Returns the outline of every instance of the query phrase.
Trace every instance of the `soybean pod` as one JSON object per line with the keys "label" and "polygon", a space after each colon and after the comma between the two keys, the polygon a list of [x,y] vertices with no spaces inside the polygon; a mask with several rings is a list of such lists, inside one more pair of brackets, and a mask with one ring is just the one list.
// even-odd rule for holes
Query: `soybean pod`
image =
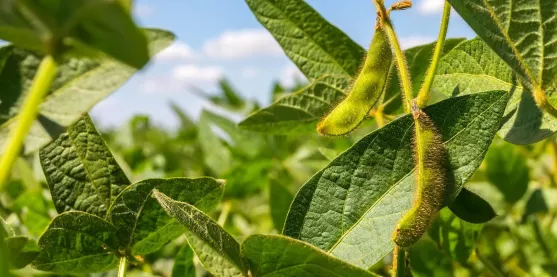
{"label": "soybean pod", "polygon": [[325,135],[337,136],[346,134],[357,128],[377,102],[387,86],[392,57],[391,49],[384,30],[378,25],[360,71],[353,84],[348,96],[333,109],[317,126],[317,130],[320,134]]}
{"label": "soybean pod", "polygon": [[417,166],[416,175],[416,193],[412,207],[403,217],[398,224],[393,234],[393,241],[399,246],[404,247],[408,247],[416,243],[429,227],[432,220],[435,216],[445,205],[447,196],[449,189],[446,172],[444,165],[445,159],[445,151],[442,138],[433,121],[417,105],[415,101],[412,102],[412,114],[414,118],[415,126],[413,143],[414,153],[414,159]]}

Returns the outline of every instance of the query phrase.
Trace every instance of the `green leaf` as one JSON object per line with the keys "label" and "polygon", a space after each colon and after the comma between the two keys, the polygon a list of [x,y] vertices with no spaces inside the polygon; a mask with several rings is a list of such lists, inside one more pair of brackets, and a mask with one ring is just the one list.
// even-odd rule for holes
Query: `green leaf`
{"label": "green leaf", "polygon": [[13,268],[19,269],[23,268],[32,262],[39,253],[39,249],[35,241],[24,236],[13,236],[4,239],[7,248],[10,252],[9,256],[10,260],[10,263]]}
{"label": "green leaf", "polygon": [[119,258],[115,255],[119,248],[116,227],[103,219],[94,215],[82,212],[73,211],[61,214],[53,220],[48,229],[40,238],[38,243],[41,251],[32,264],[36,269],[61,273],[71,273],[80,274],[100,272],[109,270],[115,267]]}
{"label": "green leaf", "polygon": [[54,0],[50,1],[8,0],[0,8],[0,39],[10,41],[17,45],[28,49],[39,50],[44,53],[58,55],[64,51],[74,51],[88,53],[93,50],[102,52],[135,68],[141,68],[150,60],[145,36],[133,21],[129,12],[117,1],[91,0]]}
{"label": "green leaf", "polygon": [[248,276],[248,269],[243,258],[240,253],[240,246],[236,240],[213,220],[195,207],[187,203],[175,201],[156,190],[152,194],[168,214],[174,218],[186,228],[184,232],[189,244],[200,260],[206,270],[215,275],[224,277],[239,276]]}
{"label": "green leaf", "polygon": [[29,233],[34,236],[39,237],[47,228],[50,223],[51,219],[49,214],[49,210],[55,210],[53,203],[45,198],[42,190],[36,191],[26,191],[13,201],[13,211],[18,213],[23,224],[24,223]]}
{"label": "green leaf", "polygon": [[251,130],[279,134],[293,134],[301,132],[315,131],[315,124],[324,116],[339,102],[346,97],[345,89],[348,88],[351,82],[351,78],[340,75],[326,75],[319,78],[309,85],[294,93],[286,95],[275,102],[268,107],[257,111],[249,115],[246,119],[239,123],[239,126]]}
{"label": "green leaf", "polygon": [[480,223],[485,223],[491,220],[498,215],[495,211],[487,201],[482,198],[478,195],[471,191],[466,188],[463,188],[454,200],[448,206],[453,213],[461,219],[467,222],[479,224]]}
{"label": "green leaf", "polygon": [[[30,154],[47,144],[80,118],[97,103],[120,87],[135,73],[136,69],[110,59],[94,60],[83,58],[79,59],[73,58],[59,65],[59,73],[40,107],[40,113],[37,121],[33,124],[25,141],[24,154]],[[30,52],[7,45],[11,53],[5,64],[4,69],[0,74],[0,136],[0,145],[4,145],[11,130],[17,126],[16,116],[27,94],[42,57]],[[174,39],[174,35],[166,31],[154,29],[145,29],[150,49],[153,54],[158,52],[170,45]],[[5,151],[0,146],[0,155]]]}
{"label": "green leaf", "polygon": [[453,214],[449,209],[446,208],[441,210],[438,217],[429,229],[428,234],[437,244],[441,248],[455,260],[459,262],[463,265],[466,265],[469,258],[475,248],[476,242],[483,225],[481,224],[474,224],[463,221]]}
{"label": "green leaf", "polygon": [[489,150],[486,156],[486,161],[485,174],[489,182],[496,186],[503,195],[507,203],[514,204],[523,197],[527,190],[530,178],[529,169],[527,165],[527,156],[516,146],[506,143],[494,143]]}
{"label": "green leaf", "polygon": [[269,207],[271,215],[272,220],[275,227],[279,232],[282,231],[290,206],[294,197],[290,191],[276,180],[272,179],[270,183],[269,196]]}
{"label": "green leaf", "polygon": [[338,74],[347,77],[355,76],[365,53],[364,49],[336,27],[329,23],[316,11],[304,1],[300,0],[246,0],[247,4],[261,24],[272,34],[284,50],[286,55],[295,63],[304,75],[310,79],[318,78],[325,74]]}
{"label": "green leaf", "polygon": [[491,0],[448,0],[452,6],[481,38],[518,74],[528,88],[539,86],[544,89],[549,88],[553,89],[557,78],[557,67],[554,61],[557,53],[557,44],[553,42],[557,39],[557,20],[554,19],[557,12],[557,2],[552,0],[525,1],[513,0],[501,0],[497,1]]}
{"label": "green leaf", "polygon": [[232,165],[232,156],[230,151],[216,134],[211,130],[211,121],[207,112],[202,110],[199,120],[199,130],[198,139],[202,149],[204,162],[216,175],[220,175],[229,170]]}
{"label": "green leaf", "polygon": [[449,96],[464,95],[480,91],[497,90],[509,91],[511,96],[505,112],[503,124],[498,134],[507,141],[516,144],[530,144],[546,138],[557,131],[557,120],[550,115],[542,113],[537,107],[529,89],[523,87],[510,67],[485,43],[479,39],[474,39],[462,43],[455,47],[451,52],[441,59],[434,82],[434,87]]}
{"label": "green leaf", "polygon": [[[405,211],[410,208],[413,196],[414,171],[415,167],[411,144],[413,121],[411,115],[406,115],[369,134],[336,158],[325,168],[314,175],[301,189],[296,196],[289,212],[283,233],[294,238],[306,241],[340,258],[360,267],[367,268],[373,265],[393,249],[394,244],[391,240],[392,232]],[[508,100],[508,94],[501,90],[448,99],[428,107],[425,111],[441,132],[447,154],[448,175],[453,182],[456,194],[479,166],[499,126],[502,114]]]}
{"label": "green leaf", "polygon": [[[246,119],[239,123],[240,127],[255,131],[280,134],[296,134],[302,132],[314,132],[316,123],[332,110],[344,98],[352,82],[352,78],[344,75],[330,75],[326,74],[315,80],[309,85],[296,92],[282,97],[269,106],[250,114]],[[418,90],[423,81],[435,44],[429,44],[408,49],[405,52],[413,79],[413,84],[416,91]],[[395,99],[384,108],[386,113],[395,113],[402,108],[399,94],[400,88],[395,66],[392,66],[389,74],[393,76],[388,86],[384,100]],[[448,39],[444,48],[444,53],[448,53],[451,49],[465,39]]]}
{"label": "green leaf", "polygon": [[172,277],[196,277],[196,271],[194,263],[193,264],[194,253],[190,246],[186,244],[182,247],[174,258],[174,264],[172,270]]}
{"label": "green leaf", "polygon": [[180,223],[168,216],[156,200],[151,197],[153,190],[156,189],[179,201],[186,202],[204,211],[209,211],[215,208],[220,201],[223,193],[224,181],[211,178],[205,177],[201,178],[192,178],[147,179],[133,184],[123,190],[113,203],[108,216],[110,222],[116,226],[121,243],[131,249],[132,255],[143,255],[156,251],[170,241],[181,235],[184,230]]}
{"label": "green leaf", "polygon": [[245,240],[242,244],[242,252],[248,261],[252,270],[253,277],[265,276],[282,277],[296,276],[301,277],[342,276],[345,277],[355,277],[376,276],[370,272],[364,270],[353,266],[329,255],[321,250],[307,243],[282,236],[276,235],[252,235]]}
{"label": "green leaf", "polygon": [[111,204],[119,193],[131,183],[117,163],[87,114],[83,118],[70,127],[54,141],[40,150],[39,154],[42,167],[47,180],[56,209],[60,213],[71,210],[77,210],[87,212],[105,218]]}

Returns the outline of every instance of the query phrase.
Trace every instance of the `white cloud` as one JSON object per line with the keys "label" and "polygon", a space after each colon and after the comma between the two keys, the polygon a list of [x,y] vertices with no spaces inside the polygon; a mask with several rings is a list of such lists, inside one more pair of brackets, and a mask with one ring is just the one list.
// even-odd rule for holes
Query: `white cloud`
{"label": "white cloud", "polygon": [[279,80],[282,85],[288,87],[295,85],[296,81],[302,81],[306,80],[305,76],[303,74],[295,65],[291,64],[285,67],[284,67],[282,71],[281,70],[280,78]]}
{"label": "white cloud", "polygon": [[213,58],[227,58],[229,59],[242,58],[259,55],[278,55],[283,53],[281,48],[268,31],[264,29],[244,29],[242,30],[226,31],[216,38],[206,41],[202,48],[203,53],[207,56]]}
{"label": "white cloud", "polygon": [[148,17],[154,14],[154,8],[148,5],[144,4],[135,4],[133,8],[133,12],[136,16],[141,17]]}
{"label": "white cloud", "polygon": [[176,41],[168,47],[156,55],[155,59],[159,61],[176,61],[191,60],[196,58],[197,54],[191,47],[184,43],[179,41]]}
{"label": "white cloud", "polygon": [[247,78],[255,78],[258,74],[258,69],[253,67],[244,67],[243,69],[242,67],[241,73],[242,77]]}
{"label": "white cloud", "polygon": [[400,38],[400,42],[401,48],[406,49],[416,46],[425,44],[430,43],[436,40],[435,38],[426,36],[411,36],[407,37],[402,37]]}
{"label": "white cloud", "polygon": [[443,9],[443,5],[444,7],[445,0],[421,0],[421,1],[418,6],[418,11],[423,14],[433,14],[440,13]]}
{"label": "white cloud", "polygon": [[215,83],[225,75],[221,67],[215,66],[201,66],[190,64],[186,64],[180,65],[174,67],[169,74],[149,77],[144,80],[140,85],[140,89],[143,93],[150,94],[156,93],[159,94],[170,94],[178,92],[182,92],[190,86],[200,86],[211,85]]}
{"label": "white cloud", "polygon": [[210,66],[202,67],[194,65],[181,65],[175,67],[172,72],[172,76],[175,80],[188,83],[207,83],[216,81],[221,78],[222,78],[224,74],[222,68],[215,66]]}

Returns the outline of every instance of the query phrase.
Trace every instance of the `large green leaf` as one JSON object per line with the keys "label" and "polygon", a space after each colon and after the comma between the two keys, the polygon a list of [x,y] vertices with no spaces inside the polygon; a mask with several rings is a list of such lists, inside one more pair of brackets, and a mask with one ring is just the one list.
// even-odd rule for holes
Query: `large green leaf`
{"label": "large green leaf", "polygon": [[325,276],[354,277],[377,276],[365,270],[353,266],[329,255],[321,250],[307,243],[282,236],[274,235],[252,235],[245,240],[242,244],[242,253],[248,261],[252,269],[252,273],[254,277],[266,276],[273,277],[288,277],[292,276],[303,277],[320,277]]}
{"label": "large green leaf", "polygon": [[[320,120],[329,112],[344,98],[352,82],[352,78],[344,75],[330,75],[326,74],[315,80],[309,85],[296,92],[282,97],[269,106],[253,113],[239,123],[240,127],[256,131],[283,134],[294,134],[302,132],[314,132],[316,123]],[[429,44],[408,49],[405,52],[413,79],[414,89],[418,90],[422,82],[434,49],[435,43]],[[399,94],[400,90],[396,69],[393,65],[389,73],[392,77],[383,100],[395,99],[384,110],[388,113],[396,113],[402,108]],[[448,39],[444,48],[444,54],[448,52],[464,39]]]}
{"label": "large green leaf", "polygon": [[182,246],[177,254],[174,259],[174,264],[172,270],[172,277],[196,277],[196,269],[193,261],[194,253],[190,246],[186,244],[186,245]]}
{"label": "large green leaf", "polygon": [[91,0],[58,0],[42,1],[20,0],[6,0],[0,7],[0,39],[10,41],[17,45],[29,49],[38,50],[48,54],[58,54],[74,50],[81,53],[88,53],[93,50],[102,52],[136,68],[140,68],[147,63],[149,57],[146,38],[139,28],[134,23],[129,12],[117,1]]}
{"label": "large green leaf", "polygon": [[339,29],[328,22],[316,11],[303,0],[246,0],[247,4],[261,24],[268,29],[282,47],[286,54],[298,67],[304,75],[310,79],[314,79],[326,74],[338,74],[348,77],[355,76],[365,52],[363,48],[351,39]]}
{"label": "large green leaf", "polygon": [[[62,131],[80,118],[97,103],[120,87],[135,73],[136,69],[110,59],[97,60],[72,58],[59,65],[59,72],[41,106],[39,118],[32,126],[25,140],[24,154],[32,153],[47,144],[58,136]],[[17,126],[17,115],[29,89],[42,57],[31,52],[20,49],[13,46],[7,46],[0,49],[9,48],[11,53],[0,75],[0,145],[4,145],[11,130]],[[166,31],[154,29],[147,29],[146,34],[148,38],[151,53],[157,53],[171,44],[174,39],[174,35]],[[0,146],[0,155],[5,151]]]}
{"label": "large green leaf", "polygon": [[40,253],[34,261],[33,266],[39,270],[63,273],[72,273],[79,274],[99,272],[109,270],[116,266],[118,258],[115,254],[119,248],[115,226],[99,217],[83,212],[67,212],[56,217],[50,225],[48,229],[41,237],[38,242],[41,249]]}
{"label": "large green leaf", "polygon": [[39,153],[41,164],[49,186],[54,204],[59,213],[71,210],[77,210],[87,212],[105,218],[111,204],[117,196],[130,182],[115,160],[102,138],[95,128],[89,116],[85,115],[84,117],[71,126],[53,142],[41,149]]}
{"label": "large green leaf", "polygon": [[171,240],[176,238],[182,234],[184,229],[180,223],[168,216],[162,208],[152,196],[154,188],[177,200],[189,203],[204,211],[212,210],[219,203],[223,193],[224,181],[211,178],[205,177],[201,178],[192,178],[148,179],[132,184],[121,192],[110,208],[108,218],[117,227],[119,237],[122,244],[130,248],[133,255],[144,255],[158,250]]}
{"label": "large green leaf", "polygon": [[248,268],[245,261],[240,252],[240,244],[228,233],[213,220],[195,207],[187,203],[175,201],[156,190],[152,194],[168,214],[173,217],[187,229],[183,230],[188,242],[200,260],[205,269],[215,275],[225,277],[248,276]]}
{"label": "large green leaf", "polygon": [[557,64],[554,59],[557,54],[557,21],[555,17],[557,10],[557,2],[553,0],[540,0],[536,1],[518,0],[448,0],[453,7],[472,28],[512,69],[517,74],[528,89],[540,88],[550,95],[550,101],[555,105],[557,101],[556,89],[557,81]]}
{"label": "large green leaf", "polygon": [[[361,267],[367,268],[392,251],[394,244],[391,240],[391,235],[402,214],[411,207],[415,167],[412,151],[413,118],[407,115],[366,136],[336,158],[325,168],[314,175],[299,191],[290,209],[284,230],[284,234],[310,243],[342,259]],[[448,99],[424,109],[440,131],[443,138],[447,154],[448,177],[455,184],[455,194],[471,176],[480,164],[499,126],[502,114],[508,100],[508,94],[501,90]]]}
{"label": "large green leaf", "polygon": [[434,88],[438,89],[447,95],[464,95],[480,91],[493,90],[504,90],[510,92],[511,98],[505,112],[503,124],[498,134],[507,141],[517,144],[530,144],[545,138],[557,131],[557,120],[550,115],[542,113],[536,105],[529,89],[524,88],[508,65],[491,49],[481,39],[474,39],[461,43],[441,59],[434,83]]}
{"label": "large green leaf", "polygon": [[463,265],[466,265],[469,258],[473,251],[474,251],[479,234],[483,226],[482,224],[474,224],[463,221],[453,214],[448,208],[444,208],[439,213],[439,215],[428,231],[429,236],[448,254],[455,260],[459,262]]}

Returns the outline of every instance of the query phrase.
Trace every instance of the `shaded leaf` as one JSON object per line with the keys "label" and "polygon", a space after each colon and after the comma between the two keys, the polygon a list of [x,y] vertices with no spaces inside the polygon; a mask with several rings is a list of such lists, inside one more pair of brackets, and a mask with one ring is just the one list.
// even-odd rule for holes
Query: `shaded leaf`
{"label": "shaded leaf", "polygon": [[522,198],[528,189],[529,177],[529,169],[527,165],[527,156],[515,146],[507,143],[494,143],[490,148],[486,156],[486,163],[485,174],[490,183],[496,186],[499,190],[504,195],[505,201],[511,204],[515,203]]}
{"label": "shaded leaf", "polygon": [[147,179],[133,184],[128,187],[117,197],[109,211],[109,220],[118,230],[118,234],[122,245],[130,248],[133,255],[143,255],[156,251],[170,241],[181,235],[185,231],[180,223],[168,216],[156,200],[151,197],[153,190],[156,189],[177,200],[191,204],[204,211],[209,211],[215,208],[222,198],[224,181],[212,178],[205,177],[201,178],[193,178]]}
{"label": "shaded leaf", "polygon": [[215,275],[224,277],[233,276],[247,276],[248,269],[240,252],[240,246],[237,241],[213,220],[195,207],[187,203],[175,201],[156,190],[152,194],[168,214],[173,217],[186,228],[184,232],[190,246],[199,258],[205,269]]}
{"label": "shaded leaf", "polygon": [[[308,242],[335,256],[361,267],[367,268],[392,251],[394,245],[391,239],[391,234],[402,215],[411,205],[413,195],[414,167],[411,145],[413,122],[411,115],[406,115],[369,134],[336,158],[325,168],[314,175],[301,189],[296,196],[289,212],[283,234]],[[480,165],[484,155],[499,127],[501,116],[508,99],[508,94],[501,91],[494,91],[449,99],[428,107],[425,111],[438,128],[443,138],[447,155],[448,176],[455,188],[452,198]]]}
{"label": "shaded leaf", "polygon": [[88,115],[86,115],[69,128],[54,141],[40,150],[39,154],[42,167],[51,192],[52,198],[58,213],[71,210],[77,210],[87,212],[104,218],[111,204],[117,196],[130,182],[117,163]]}
{"label": "shaded leaf", "polygon": [[276,180],[273,179],[269,184],[270,185],[269,192],[269,207],[271,215],[272,220],[275,227],[278,231],[282,231],[290,206],[294,197],[287,188],[282,185]]}
{"label": "shaded leaf", "polygon": [[0,7],[0,39],[10,41],[17,45],[28,49],[39,50],[47,54],[58,54],[63,51],[74,51],[88,53],[93,50],[100,51],[133,67],[140,68],[149,60],[146,37],[134,23],[129,12],[117,1],[89,0],[56,0],[44,2],[40,1],[18,0],[7,0]]}
{"label": "shaded leaf", "polygon": [[106,271],[115,267],[119,258],[115,255],[119,248],[119,244],[117,238],[117,230],[113,225],[97,216],[82,212],[72,211],[63,213],[54,219],[47,230],[40,238],[38,243],[41,251],[32,264],[36,269],[61,273],[71,273],[80,274]]}
{"label": "shaded leaf", "polygon": [[452,213],[448,208],[440,210],[439,215],[430,228],[428,232],[429,236],[436,242],[439,247],[445,251],[450,257],[464,265],[466,265],[470,256],[474,251],[479,234],[483,226],[482,224],[474,224],[463,221]]}
{"label": "shaded leaf", "polygon": [[464,95],[480,91],[497,90],[504,90],[510,92],[511,98],[507,106],[502,127],[498,134],[507,141],[517,144],[528,144],[536,142],[545,138],[557,131],[557,120],[550,115],[542,113],[537,107],[529,89],[524,87],[508,65],[485,43],[478,38],[461,43],[441,59],[434,82],[434,87],[449,96]]}
{"label": "shaded leaf", "polygon": [[242,252],[248,261],[252,269],[253,277],[266,276],[287,277],[291,276],[308,277],[335,276],[354,277],[377,276],[363,269],[355,267],[329,255],[321,250],[307,243],[283,236],[273,235],[252,235],[245,240],[242,244]]}
{"label": "shaded leaf", "polygon": [[[118,62],[109,59],[95,60],[83,58],[79,59],[74,58],[66,61],[59,65],[59,71],[48,93],[40,107],[40,113],[37,121],[33,123],[25,142],[24,154],[32,153],[47,144],[80,118],[97,103],[123,85],[137,70]],[[5,64],[4,69],[0,74],[0,145],[4,145],[10,131],[18,125],[15,117],[19,111],[22,103],[27,94],[42,57],[30,52],[11,46],[7,46],[10,50],[11,54]],[[155,29],[145,29],[151,53],[156,53],[167,47],[174,39],[174,35],[166,31]],[[0,155],[5,151],[0,146]]]}
{"label": "shaded leaf", "polygon": [[190,246],[186,244],[182,247],[174,258],[174,264],[172,270],[172,277],[196,277],[196,271],[194,263],[193,264],[194,253]]}
{"label": "shaded leaf", "polygon": [[318,78],[325,74],[338,74],[347,77],[355,76],[365,53],[364,49],[340,30],[328,22],[316,11],[304,1],[300,0],[246,0],[246,2],[258,20],[275,38],[284,50],[286,55],[295,63],[304,75],[310,79]]}
{"label": "shaded leaf", "polygon": [[463,188],[454,200],[448,206],[453,213],[461,219],[467,222],[479,224],[480,223],[485,223],[491,220],[498,215],[488,202],[478,195],[471,191],[466,188]]}

